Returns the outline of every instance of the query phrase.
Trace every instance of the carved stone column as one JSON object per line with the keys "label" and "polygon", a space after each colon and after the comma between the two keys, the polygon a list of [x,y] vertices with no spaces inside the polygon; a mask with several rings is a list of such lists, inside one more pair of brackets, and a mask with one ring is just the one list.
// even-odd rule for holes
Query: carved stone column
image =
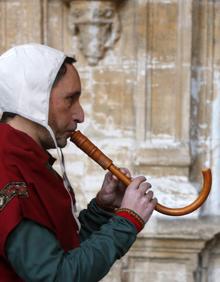
{"label": "carved stone column", "polygon": [[120,26],[119,17],[116,11],[116,6],[115,1],[74,1],[68,1],[70,6],[69,17],[69,22],[68,20],[69,27],[73,35],[77,35],[79,42],[79,47],[90,65],[96,65],[100,59],[102,59],[106,50],[113,47],[114,43],[118,40],[120,33]]}

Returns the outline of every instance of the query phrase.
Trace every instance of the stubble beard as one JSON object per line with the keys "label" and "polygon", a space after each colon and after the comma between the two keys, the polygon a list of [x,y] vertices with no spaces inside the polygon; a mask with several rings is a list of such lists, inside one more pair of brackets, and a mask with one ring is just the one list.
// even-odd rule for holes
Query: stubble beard
{"label": "stubble beard", "polygon": [[56,138],[56,139],[58,147],[63,148],[67,145],[67,138],[63,137],[60,137]]}
{"label": "stubble beard", "polygon": [[41,135],[41,144],[42,146],[45,150],[54,149],[56,148],[56,144],[57,143],[57,146],[61,148],[65,147],[67,143],[67,139],[63,136],[58,136],[55,132],[54,134],[55,140],[56,138],[56,142],[55,144],[55,141],[51,134],[48,130],[44,130]]}

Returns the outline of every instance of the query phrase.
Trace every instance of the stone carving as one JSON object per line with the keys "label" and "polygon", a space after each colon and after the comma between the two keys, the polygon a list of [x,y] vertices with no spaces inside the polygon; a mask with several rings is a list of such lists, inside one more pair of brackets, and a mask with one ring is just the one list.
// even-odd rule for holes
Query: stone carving
{"label": "stone carving", "polygon": [[70,1],[69,27],[73,35],[78,35],[79,47],[90,65],[96,65],[100,59],[102,59],[106,50],[113,47],[114,44],[118,39],[120,35],[120,24],[119,17],[116,11],[115,1],[86,1]]}

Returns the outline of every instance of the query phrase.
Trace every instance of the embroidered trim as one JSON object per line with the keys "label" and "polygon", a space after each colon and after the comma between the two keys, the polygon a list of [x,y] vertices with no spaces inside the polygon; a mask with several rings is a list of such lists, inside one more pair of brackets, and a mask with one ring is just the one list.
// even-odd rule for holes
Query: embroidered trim
{"label": "embroidered trim", "polygon": [[23,198],[24,197],[28,197],[28,193],[27,186],[25,182],[10,182],[1,190],[0,191],[0,211],[2,211],[9,202],[16,196]]}
{"label": "embroidered trim", "polygon": [[135,225],[137,229],[137,230],[139,233],[141,229],[142,230],[145,224],[144,220],[142,218],[139,214],[132,210],[127,208],[118,208],[115,213],[115,214],[120,215],[123,217],[130,219]]}

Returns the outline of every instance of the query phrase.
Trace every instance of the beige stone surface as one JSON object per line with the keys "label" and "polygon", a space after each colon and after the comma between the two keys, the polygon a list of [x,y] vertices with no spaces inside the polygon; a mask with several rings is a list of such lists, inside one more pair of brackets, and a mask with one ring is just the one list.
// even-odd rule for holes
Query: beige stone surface
{"label": "beige stone surface", "polygon": [[[126,282],[152,281],[157,282],[218,282],[220,270],[220,200],[219,193],[220,173],[220,132],[219,128],[220,112],[220,2],[212,0],[144,0],[104,1],[38,0],[0,0],[0,54],[11,46],[28,42],[44,43],[77,57],[77,66],[82,80],[82,102],[86,116],[85,123],[79,128],[113,160],[116,165],[129,167],[134,175],[145,174],[152,182],[156,195],[163,204],[171,206],[184,206],[195,199],[202,185],[201,168],[211,167],[213,174],[213,183],[211,195],[202,209],[182,218],[172,218],[155,213],[152,220],[139,236],[135,244],[124,258],[116,264],[103,281]],[[67,171],[77,195],[79,210],[86,206],[90,199],[94,197],[100,186],[105,172],[70,143],[65,150]],[[92,53],[92,62],[85,53],[89,36],[94,36],[95,42],[101,49],[114,32],[114,22],[108,14],[111,6],[120,24],[117,40],[113,41],[98,58],[94,58],[96,52]],[[83,29],[87,32],[73,32],[71,25],[82,24],[73,11],[80,7],[83,17]],[[109,27],[109,34],[103,29],[104,23]],[[96,3],[92,9],[92,1]]]}

